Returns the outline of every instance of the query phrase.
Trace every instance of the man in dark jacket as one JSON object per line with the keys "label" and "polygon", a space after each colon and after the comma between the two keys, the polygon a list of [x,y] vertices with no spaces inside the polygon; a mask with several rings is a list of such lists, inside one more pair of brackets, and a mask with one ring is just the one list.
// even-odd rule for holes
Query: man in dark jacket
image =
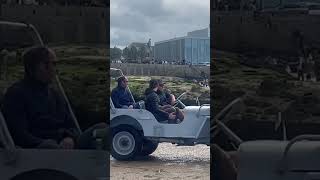
{"label": "man in dark jacket", "polygon": [[71,149],[75,148],[88,149],[94,148],[94,142],[92,136],[93,131],[98,128],[107,128],[104,123],[98,124],[89,129],[81,134],[77,129],[70,115],[70,113],[64,98],[51,86],[53,80],[55,76],[55,71],[54,64],[56,57],[54,52],[50,49],[46,47],[36,47],[27,51],[23,56],[25,72],[25,78],[9,87],[5,95],[3,105],[3,113],[12,136],[16,144],[17,145],[24,148],[56,148]]}
{"label": "man in dark jacket", "polygon": [[145,93],[146,97],[146,109],[152,113],[159,122],[166,121],[166,120],[173,121],[177,118],[176,117],[174,114],[175,113],[169,113],[165,111],[160,108],[160,101],[159,97],[156,92],[157,92],[159,85],[159,84],[158,80],[152,79],[149,83],[149,88],[147,88]]}
{"label": "man in dark jacket", "polygon": [[165,85],[165,83],[161,80],[157,81],[159,82],[159,87],[157,91],[157,93],[160,99],[160,103],[162,106],[167,105],[174,105],[173,96],[170,92],[169,90],[164,87]]}
{"label": "man in dark jacket", "polygon": [[128,79],[125,77],[123,76],[117,79],[118,84],[117,87],[112,90],[111,95],[112,100],[115,107],[116,108],[123,108],[128,109],[139,108],[139,107],[138,103],[134,103],[134,101],[127,87],[128,87]]}
{"label": "man in dark jacket", "polygon": [[165,111],[166,112],[171,113],[173,112],[176,117],[176,123],[179,123],[184,120],[184,115],[182,111],[177,107],[173,107],[173,106],[175,102],[175,98],[173,94],[171,94],[169,90],[165,88],[165,84],[162,80],[158,80],[159,84],[159,86],[157,92],[158,97],[159,95],[160,103],[160,109]]}

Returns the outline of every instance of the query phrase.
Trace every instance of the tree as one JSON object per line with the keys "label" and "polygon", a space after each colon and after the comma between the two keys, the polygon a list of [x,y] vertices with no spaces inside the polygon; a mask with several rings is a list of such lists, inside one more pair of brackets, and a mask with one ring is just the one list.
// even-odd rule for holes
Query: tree
{"label": "tree", "polygon": [[147,56],[146,50],[145,47],[141,47],[138,52],[140,58],[143,59]]}
{"label": "tree", "polygon": [[136,47],[134,46],[132,46],[131,49],[130,58],[132,61],[136,61],[138,56],[138,52]]}
{"label": "tree", "polygon": [[126,59],[130,58],[130,49],[127,47],[123,49],[123,57]]}
{"label": "tree", "polygon": [[120,60],[122,54],[122,50],[120,48],[114,47],[115,48],[111,48],[110,51],[110,56],[111,60]]}

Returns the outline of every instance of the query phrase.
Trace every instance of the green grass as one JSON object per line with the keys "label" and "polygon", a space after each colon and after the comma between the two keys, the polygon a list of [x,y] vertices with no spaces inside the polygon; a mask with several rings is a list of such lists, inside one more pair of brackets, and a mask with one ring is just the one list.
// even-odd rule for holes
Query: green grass
{"label": "green grass", "polygon": [[[238,113],[242,115],[244,120],[246,120],[245,114],[249,114],[253,119],[258,120],[275,121],[277,117],[277,113],[281,111],[285,113],[290,110],[288,122],[299,120],[299,109],[296,107],[301,106],[307,109],[313,109],[313,102],[308,102],[308,98],[303,96],[306,94],[312,93],[311,99],[320,98],[319,88],[320,90],[320,83],[310,82],[300,82],[289,76],[289,75],[265,68],[252,68],[239,63],[239,57],[235,56],[231,57],[226,53],[223,58],[218,58],[213,65],[212,78],[213,83],[214,99],[213,103],[214,111],[218,112],[230,102],[241,95],[246,94],[245,99],[247,111]],[[294,101],[296,105],[285,108],[281,108],[289,101]],[[308,112],[303,112],[306,116],[311,117],[315,115]],[[269,85],[261,87],[261,82],[269,82]]]}
{"label": "green grass", "polygon": [[[129,83],[129,87],[136,101],[140,100],[144,100],[145,98],[144,92],[148,86],[148,83],[151,78],[158,79],[162,79],[166,83],[166,87],[177,97],[184,92],[186,91],[190,92],[181,100],[184,102],[188,105],[195,105],[195,101],[196,97],[199,97],[200,102],[203,103],[210,103],[210,98],[209,94],[210,94],[209,90],[201,87],[198,84],[192,83],[190,81],[182,79],[183,78],[167,77],[157,77],[137,76],[130,76],[128,77]],[[110,90],[112,90],[117,84],[115,80],[112,80],[110,86]]]}

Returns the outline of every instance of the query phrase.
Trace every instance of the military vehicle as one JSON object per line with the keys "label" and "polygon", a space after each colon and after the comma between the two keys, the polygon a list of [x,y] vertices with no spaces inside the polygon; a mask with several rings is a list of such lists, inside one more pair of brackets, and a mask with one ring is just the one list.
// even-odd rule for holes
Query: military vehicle
{"label": "military vehicle", "polygon": [[[112,133],[111,153],[114,158],[118,160],[131,160],[140,155],[145,156],[153,153],[157,148],[159,143],[167,142],[180,145],[181,146],[193,146],[199,144],[203,144],[210,145],[210,138],[209,134],[210,128],[210,104],[204,104],[197,106],[186,106],[181,100],[183,96],[187,94],[187,92],[183,92],[179,97],[177,97],[175,106],[182,107],[185,117],[183,121],[177,124],[169,124],[168,121],[158,122],[152,113],[145,109],[145,101],[139,101],[140,109],[125,109],[115,108],[112,100],[110,97],[110,125]],[[118,77],[124,75],[120,69],[110,68],[111,78],[116,75]],[[128,90],[134,100],[129,87]]]}
{"label": "military vehicle", "polygon": [[[211,127],[211,138],[213,138],[221,131],[225,133],[232,142],[236,148],[236,152],[232,157],[236,157],[237,175],[237,180],[253,180],[257,179],[262,180],[302,180],[300,179],[309,180],[316,180],[320,179],[320,166],[319,168],[320,159],[318,155],[320,148],[320,135],[304,134],[296,137],[290,140],[286,140],[284,130],[284,140],[264,140],[244,141],[231,130],[227,126],[228,121],[223,117],[235,109],[242,102],[242,98],[237,98],[228,105],[219,113],[214,118],[214,126]],[[285,122],[280,122],[285,129]]]}

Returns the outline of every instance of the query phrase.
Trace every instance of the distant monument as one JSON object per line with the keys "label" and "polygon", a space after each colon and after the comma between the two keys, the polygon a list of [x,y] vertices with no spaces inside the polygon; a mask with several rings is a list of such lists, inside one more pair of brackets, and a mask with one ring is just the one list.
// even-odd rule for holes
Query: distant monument
{"label": "distant monument", "polygon": [[149,49],[151,49],[151,38],[149,38],[149,40],[147,44],[148,44]]}

